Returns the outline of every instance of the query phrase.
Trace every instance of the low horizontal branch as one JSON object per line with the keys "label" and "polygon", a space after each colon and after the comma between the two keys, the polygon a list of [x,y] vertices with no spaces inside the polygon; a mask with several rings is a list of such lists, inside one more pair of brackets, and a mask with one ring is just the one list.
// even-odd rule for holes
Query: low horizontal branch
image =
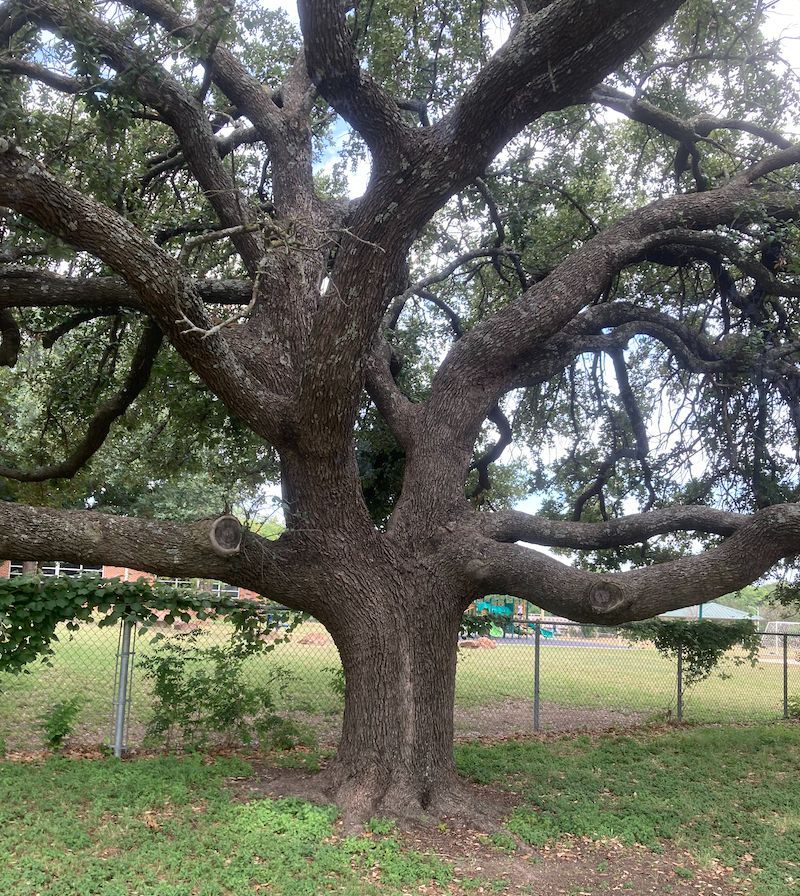
{"label": "low horizontal branch", "polygon": [[0,556],[17,560],[40,560],[55,557],[67,561],[131,568],[167,577],[216,579],[263,594],[275,597],[285,603],[291,600],[290,578],[299,566],[293,550],[284,540],[271,541],[244,529],[238,551],[226,555],[213,543],[212,536],[216,525],[227,517],[185,523],[131,518],[90,511],[69,511],[0,501]]}
{"label": "low horizontal branch", "polygon": [[800,504],[783,504],[769,507],[741,520],[735,531],[719,545],[707,551],[647,567],[612,573],[594,573],[572,567],[531,548],[468,535],[453,547],[464,570],[478,590],[515,595],[575,621],[612,624],[652,617],[664,612],[709,601],[742,588],[757,579],[782,559],[800,553]]}

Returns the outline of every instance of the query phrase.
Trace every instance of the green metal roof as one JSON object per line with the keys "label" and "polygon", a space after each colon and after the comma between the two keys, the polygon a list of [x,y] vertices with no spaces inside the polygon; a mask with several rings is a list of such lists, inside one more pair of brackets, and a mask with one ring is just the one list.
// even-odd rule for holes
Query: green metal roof
{"label": "green metal roof", "polygon": [[[752,615],[740,610],[714,602],[702,603],[702,618],[715,620],[752,619],[759,619],[759,615]],[[700,618],[700,605],[696,605],[685,608],[667,612],[659,615],[666,617],[696,619]]]}

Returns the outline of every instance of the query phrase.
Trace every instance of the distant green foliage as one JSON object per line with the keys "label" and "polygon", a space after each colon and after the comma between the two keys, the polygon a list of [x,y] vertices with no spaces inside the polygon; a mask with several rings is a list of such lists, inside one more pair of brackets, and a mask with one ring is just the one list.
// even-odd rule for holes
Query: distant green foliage
{"label": "distant green foliage", "polygon": [[77,695],[69,699],[57,702],[42,714],[40,721],[46,745],[56,751],[62,747],[65,739],[73,732],[77,718],[86,701],[82,696]]}
{"label": "distant green foliage", "polygon": [[777,584],[771,594],[771,600],[773,603],[780,604],[790,609],[795,614],[800,614],[800,582],[794,581],[782,581]]}
{"label": "distant green foliage", "polygon": [[496,626],[502,628],[507,625],[512,621],[512,617],[492,614],[477,616],[463,616],[461,622],[459,633],[459,637],[463,639],[479,636],[488,636],[492,628]]}
{"label": "distant green foliage", "polygon": [[[223,616],[235,626],[234,640],[243,644],[263,644],[263,635],[276,624],[268,618],[267,608],[250,601],[202,592],[193,592],[151,584],[145,581],[125,582],[116,579],[102,580],[94,576],[45,578],[22,576],[0,581],[0,671],[19,672],[39,657],[46,662],[53,653],[53,644],[58,641],[55,628],[62,623],[73,631],[83,622],[95,621],[101,626],[115,625],[122,618],[136,621],[146,628],[163,620],[155,612],[167,610],[166,623]],[[303,614],[293,614],[289,627],[285,630],[284,637],[304,618]],[[273,645],[264,645],[264,649],[271,649]]]}
{"label": "distant green foliage", "polygon": [[691,621],[672,619],[655,619],[628,624],[623,629],[623,635],[632,641],[650,641],[665,658],[675,659],[680,648],[682,654],[684,687],[689,687],[709,677],[725,654],[733,648],[739,646],[744,650],[745,656],[736,656],[732,659],[737,665],[747,661],[755,664],[761,643],[755,624],[749,620],[733,620],[723,624],[709,620]]}
{"label": "distant green foliage", "polygon": [[800,694],[796,694],[788,699],[788,714],[789,718],[800,720]]}

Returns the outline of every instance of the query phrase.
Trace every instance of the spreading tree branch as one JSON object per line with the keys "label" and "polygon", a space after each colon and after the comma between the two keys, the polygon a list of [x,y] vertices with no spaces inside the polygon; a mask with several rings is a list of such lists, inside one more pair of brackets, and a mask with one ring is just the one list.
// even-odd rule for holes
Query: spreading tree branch
{"label": "spreading tree branch", "polygon": [[[29,5],[30,16],[40,26],[52,28],[68,39],[80,43],[89,34],[96,49],[120,75],[136,75],[124,79],[142,103],[156,109],[175,132],[189,166],[224,227],[236,227],[249,223],[245,204],[230,173],[224,166],[217,150],[212,129],[201,103],[189,94],[178,81],[137,46],[126,40],[117,30],[74,5],[66,5],[60,0],[36,0]],[[251,273],[255,273],[262,254],[259,240],[252,234],[243,232],[233,237],[234,244]]]}
{"label": "spreading tree branch", "polygon": [[[34,268],[14,267],[0,271],[0,308],[47,307],[69,306],[90,309],[97,309],[122,307],[144,312],[145,308],[139,295],[121,278],[111,277],[71,278]],[[252,297],[253,285],[250,280],[191,280],[191,289],[205,304],[218,305],[247,305]]]}
{"label": "spreading tree branch", "polygon": [[[490,318],[476,325],[466,336],[455,343],[436,376],[430,405],[433,413],[438,414],[436,394],[440,389],[448,394],[454,378],[459,380],[465,404],[472,389],[473,417],[462,405],[456,412],[464,423],[475,428],[483,418],[490,395],[496,402],[522,368],[538,356],[541,348],[587,305],[605,292],[616,274],[660,243],[663,231],[671,231],[668,240],[675,241],[675,228],[700,230],[734,222],[741,226],[751,219],[759,219],[765,215],[790,218],[800,215],[800,201],[796,193],[760,189],[752,186],[749,173],[715,190],[699,194],[687,194],[656,201],[629,214],[583,245],[552,272]],[[759,171],[774,170],[800,159],[800,147],[776,154],[781,158],[765,164]]]}
{"label": "spreading tree branch", "polygon": [[84,93],[101,86],[105,89],[109,89],[111,85],[107,82],[94,82],[88,78],[76,78],[53,71],[30,61],[7,55],[0,55],[0,71],[4,71],[14,75],[26,77],[66,94],[72,95]]}
{"label": "spreading tree branch", "polygon": [[235,413],[266,438],[280,441],[280,426],[286,423],[287,402],[270,391],[251,375],[222,335],[216,334],[208,339],[199,339],[184,332],[183,320],[187,318],[204,329],[211,329],[203,303],[180,266],[120,215],[80,192],[64,185],[28,156],[0,137],[0,203],[9,206],[76,248],[95,255],[124,277],[127,283],[137,294],[148,313],[157,320],[178,351]]}
{"label": "spreading tree branch", "polygon": [[473,157],[462,161],[476,174],[481,174],[488,160],[527,124],[544,114],[576,102],[651,36],[682,4],[683,0],[659,0],[647,3],[642,0],[556,0],[534,13],[523,15],[516,24],[508,40],[480,71],[452,111],[434,127],[445,136],[449,147],[466,147]]}
{"label": "spreading tree branch", "polygon": [[680,531],[691,531],[724,536],[729,536],[750,520],[750,515],[733,513],[706,506],[686,506],[674,505],[667,508],[654,509],[647,512],[612,518],[603,522],[588,522],[553,520],[515,510],[506,510],[476,514],[475,518],[483,535],[499,542],[523,541],[543,546],[588,550],[609,549],[637,544],[657,536]]}
{"label": "spreading tree branch", "polygon": [[132,359],[130,369],[120,390],[101,404],[95,411],[88,424],[84,437],[68,457],[63,462],[22,470],[0,465],[0,477],[26,482],[39,482],[49,480],[71,478],[84,467],[105,442],[114,422],[122,416],[146,387],[157,355],[162,342],[162,331],[156,323],[148,322]]}
{"label": "spreading tree branch", "polygon": [[[452,540],[453,561],[461,563],[479,591],[514,594],[576,621],[610,624],[652,617],[668,610],[708,601],[749,584],[780,560],[800,552],[800,504],[783,504],[769,507],[741,520],[734,532],[719,545],[702,553],[630,571],[606,574],[593,573],[567,566],[542,553],[516,544],[502,543],[466,534],[463,541]],[[560,531],[569,539],[565,525],[581,525],[552,523],[554,532]],[[674,528],[681,523],[679,512],[686,513],[686,507],[675,512]],[[610,520],[605,526],[606,534],[612,532]]]}

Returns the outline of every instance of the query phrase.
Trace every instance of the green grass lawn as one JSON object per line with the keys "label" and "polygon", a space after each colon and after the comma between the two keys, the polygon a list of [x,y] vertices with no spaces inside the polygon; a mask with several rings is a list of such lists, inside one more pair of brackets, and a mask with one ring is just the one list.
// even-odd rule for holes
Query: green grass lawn
{"label": "green grass lawn", "polygon": [[526,805],[515,812],[508,824],[509,830],[530,844],[541,845],[570,835],[618,839],[627,845],[640,844],[658,851],[667,841],[691,853],[702,863],[718,862],[753,880],[755,894],[779,896],[800,892],[800,724],[777,724],[751,727],[680,730],[632,736],[575,737],[553,741],[513,741],[491,746],[475,744],[457,746],[456,753],[459,770],[480,783],[512,787],[525,795]]}
{"label": "green grass lawn", "polygon": [[331,892],[348,896],[398,896],[421,884],[445,884],[453,874],[449,866],[433,857],[402,849],[394,837],[333,837],[334,809],[292,800],[260,800],[245,804],[233,801],[222,785],[225,778],[248,773],[247,764],[230,758],[207,763],[196,756],[121,763],[113,760],[88,762],[53,759],[43,763],[0,764],[0,892],[5,896],[223,896],[264,893],[297,896]]}
{"label": "green grass lawn", "polygon": [[[377,819],[363,836],[345,838],[335,826],[336,810],[290,799],[238,801],[225,786],[228,779],[249,777],[251,769],[241,758],[206,758],[194,755],[130,761],[50,759],[24,763],[0,762],[0,892],[5,896],[236,896],[261,893],[279,896],[337,893],[352,896],[387,896],[423,892],[433,895],[498,891],[498,881],[481,878],[455,881],[452,865],[434,855],[407,849],[391,825]],[[740,728],[684,729],[641,733],[631,736],[575,736],[546,740],[518,740],[492,745],[470,744],[457,747],[456,758],[461,773],[481,783],[517,790],[524,798],[507,823],[509,834],[536,847],[567,841],[572,837],[614,838],[630,847],[638,844],[653,851],[686,850],[702,865],[728,867],[753,882],[753,896],[783,896],[800,890],[800,724],[775,724]],[[497,833],[490,840],[504,847],[505,861],[517,861],[515,840]],[[579,890],[592,892],[592,881]]]}
{"label": "green grass lawn", "polygon": [[[87,744],[108,740],[118,631],[86,626],[72,638],[64,631],[51,667],[34,664],[29,675],[0,675],[0,737],[11,750],[40,747],[37,719],[58,701],[79,695],[86,700],[77,723],[78,739]],[[675,711],[675,665],[650,648],[557,647],[545,642],[541,654],[541,699],[552,705],[638,712],[645,719]],[[333,644],[301,643],[304,637],[321,634],[321,626],[310,621],[293,634],[293,638],[270,653],[248,660],[247,673],[252,684],[266,679],[266,670],[278,666],[285,672],[285,689],[276,695],[279,710],[338,715],[342,702],[331,687],[331,668],[338,666],[338,655]],[[727,662],[724,681],[717,673],[685,694],[685,719],[696,721],[772,720],[782,715],[782,669],[780,663],[734,666]],[[509,699],[533,700],[533,646],[501,643],[495,650],[461,651],[458,661],[456,701],[458,706],[473,707]],[[139,670],[134,678],[132,746],[149,716],[150,694]],[[800,665],[790,665],[790,694],[800,694]],[[208,640],[223,640],[230,631],[223,623],[210,626]],[[147,653],[151,639],[146,635],[138,639],[137,654]]]}

